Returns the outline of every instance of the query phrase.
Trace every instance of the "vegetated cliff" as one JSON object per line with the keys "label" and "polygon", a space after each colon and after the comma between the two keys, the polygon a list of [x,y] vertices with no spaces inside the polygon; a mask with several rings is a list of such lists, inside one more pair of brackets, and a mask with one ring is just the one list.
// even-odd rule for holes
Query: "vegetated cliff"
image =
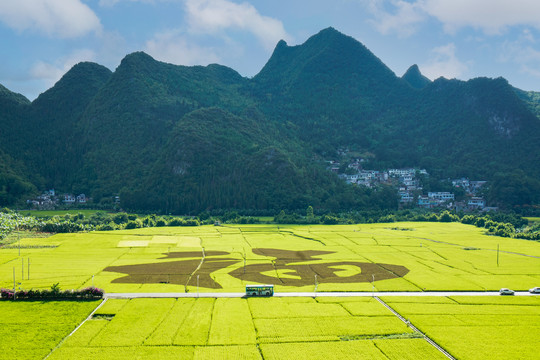
{"label": "vegetated cliff", "polygon": [[[123,207],[140,210],[191,213],[209,209],[299,209],[308,205],[335,210],[348,209],[386,208],[396,206],[392,192],[347,186],[324,168],[324,159],[333,157],[339,147],[372,154],[369,165],[376,168],[421,166],[438,178],[466,176],[490,180],[501,195],[491,194],[493,201],[509,205],[539,203],[537,188],[540,175],[540,121],[537,116],[538,96],[512,88],[506,80],[481,78],[465,82],[441,78],[431,82],[413,65],[400,79],[359,41],[328,27],[300,45],[290,47],[283,41],[279,42],[268,62],[254,79],[244,78],[232,69],[219,65],[185,67],[162,63],[141,52],[127,55],[114,72],[94,63],[78,63],[53,87],[31,103],[22,96],[0,87],[0,124],[4,130],[0,135],[0,206],[12,204],[38,189],[53,187],[65,192],[86,192],[96,199],[120,193]],[[533,194],[525,194],[524,188],[533,189]],[[513,185],[504,188],[504,180]]]}

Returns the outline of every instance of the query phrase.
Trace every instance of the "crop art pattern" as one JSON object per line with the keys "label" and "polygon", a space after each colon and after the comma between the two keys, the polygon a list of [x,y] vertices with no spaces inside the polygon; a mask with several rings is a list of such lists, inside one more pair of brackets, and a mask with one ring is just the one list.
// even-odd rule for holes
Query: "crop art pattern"
{"label": "crop art pattern", "polygon": [[206,288],[221,289],[222,287],[212,275],[215,271],[231,268],[228,274],[233,277],[243,281],[289,286],[304,286],[313,284],[315,276],[318,283],[358,283],[376,281],[404,277],[410,271],[405,266],[392,264],[350,261],[342,261],[334,259],[324,259],[323,256],[334,254],[334,251],[318,251],[314,250],[296,251],[265,248],[253,248],[253,254],[263,257],[261,259],[245,261],[231,256],[233,254],[223,251],[213,251],[207,252],[203,259],[202,252],[173,252],[160,259],[181,259],[174,261],[120,266],[109,266],[103,270],[127,275],[116,279],[112,283],[168,283],[182,285],[194,285],[195,276],[198,276],[199,285]]}

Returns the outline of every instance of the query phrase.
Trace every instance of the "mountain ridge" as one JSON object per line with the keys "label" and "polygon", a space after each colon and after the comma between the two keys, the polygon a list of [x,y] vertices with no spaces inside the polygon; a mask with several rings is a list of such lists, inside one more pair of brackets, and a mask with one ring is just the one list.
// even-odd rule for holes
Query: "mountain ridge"
{"label": "mountain ridge", "polygon": [[217,64],[205,66],[180,66],[161,62],[142,52],[128,53],[114,72],[94,63],[78,63],[54,86],[31,102],[0,87],[0,102],[5,99],[9,105],[0,110],[0,121],[10,133],[2,137],[0,165],[5,164],[4,178],[16,175],[25,190],[12,196],[6,191],[2,205],[8,205],[43,187],[90,194],[97,203],[119,193],[123,207],[134,210],[187,213],[230,208],[259,210],[300,209],[309,206],[331,210],[391,208],[397,206],[397,195],[385,190],[348,186],[324,168],[324,161],[337,158],[341,148],[359,154],[371,154],[366,165],[375,168],[422,166],[439,179],[467,176],[497,181],[506,175],[516,181],[504,196],[491,195],[493,202],[506,206],[540,202],[537,196],[524,196],[524,188],[539,189],[540,161],[535,155],[540,149],[540,121],[535,113],[536,95],[514,89],[506,80],[480,78],[467,81],[440,79],[430,82],[414,65],[400,78],[360,42],[332,28],[326,28],[299,45],[290,46],[284,41],[279,41],[266,65],[251,79],[243,77],[233,69]]}

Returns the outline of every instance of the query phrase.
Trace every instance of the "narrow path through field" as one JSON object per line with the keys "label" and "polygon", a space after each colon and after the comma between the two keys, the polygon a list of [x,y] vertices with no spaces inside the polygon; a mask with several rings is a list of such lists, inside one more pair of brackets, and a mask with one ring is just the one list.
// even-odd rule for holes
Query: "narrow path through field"
{"label": "narrow path through field", "polygon": [[56,347],[51,350],[50,353],[42,360],[45,360],[50,357],[51,354],[57,349],[71,336],[85,323],[92,318],[95,313],[106,303],[108,299],[105,297],[103,301],[89,314],[87,318],[80,323],[74,330],[58,343]]}
{"label": "narrow path through field", "polygon": [[394,309],[389,305],[378,297],[376,295],[374,298],[389,310],[409,327],[414,331],[421,335],[425,340],[433,346],[439,351],[447,357],[452,360],[457,360],[449,353],[433,340],[417,328]]}
{"label": "narrow path through field", "polygon": [[[198,266],[190,275],[184,287],[185,289],[186,294],[188,292],[187,287],[189,283],[192,278],[196,273],[202,266],[204,262],[206,256],[204,247],[201,247],[202,251],[202,257],[200,262]],[[202,246],[202,241],[201,244]]]}

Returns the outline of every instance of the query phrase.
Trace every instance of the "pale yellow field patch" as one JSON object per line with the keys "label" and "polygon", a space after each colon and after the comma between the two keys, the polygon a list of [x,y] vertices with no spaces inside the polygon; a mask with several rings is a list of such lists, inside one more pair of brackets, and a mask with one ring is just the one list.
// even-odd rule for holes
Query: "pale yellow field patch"
{"label": "pale yellow field patch", "polygon": [[147,247],[149,243],[149,241],[145,240],[123,240],[118,243],[117,247]]}
{"label": "pale yellow field patch", "polygon": [[180,242],[180,237],[176,236],[153,236],[150,244],[157,245],[155,244],[172,245],[178,245]]}
{"label": "pale yellow field patch", "polygon": [[179,238],[178,246],[183,247],[191,247],[189,248],[197,247],[201,247],[201,238],[197,237],[193,237],[181,236]]}

